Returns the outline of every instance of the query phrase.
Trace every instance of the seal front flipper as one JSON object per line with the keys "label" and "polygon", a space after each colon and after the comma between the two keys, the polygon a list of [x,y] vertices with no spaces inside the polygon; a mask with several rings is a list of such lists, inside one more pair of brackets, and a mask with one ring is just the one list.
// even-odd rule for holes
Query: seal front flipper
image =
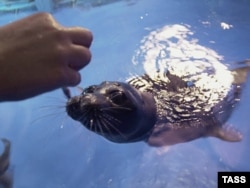
{"label": "seal front flipper", "polygon": [[209,132],[207,136],[211,136],[216,137],[222,140],[232,142],[238,142],[242,140],[242,136],[243,137],[241,133],[231,126],[227,124],[222,125],[224,126],[214,126]]}
{"label": "seal front flipper", "polygon": [[[204,126],[199,126],[201,122],[188,121],[183,121],[185,122],[164,123],[156,125],[152,133],[148,139],[146,141],[149,145],[157,147],[174,145],[175,144],[182,143],[194,140],[194,139],[199,138],[204,136],[207,130]],[[190,126],[191,124],[194,125],[198,125],[196,126]]]}

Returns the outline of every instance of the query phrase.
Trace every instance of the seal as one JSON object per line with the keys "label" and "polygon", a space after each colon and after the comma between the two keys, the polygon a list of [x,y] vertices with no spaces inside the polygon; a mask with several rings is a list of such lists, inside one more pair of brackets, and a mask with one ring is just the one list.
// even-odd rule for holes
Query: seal
{"label": "seal", "polygon": [[114,142],[123,143],[139,141],[147,138],[149,133],[156,121],[156,107],[154,97],[149,93],[145,92],[141,92],[128,84],[120,82],[104,82],[99,85],[94,85],[84,89],[81,95],[70,98],[67,104],[67,112],[73,119],[81,122],[88,129],[97,133]]}
{"label": "seal", "polygon": [[[120,143],[125,143],[141,141],[146,141],[149,145],[158,147],[171,145],[190,141],[199,138],[211,136],[216,137],[225,141],[234,142],[242,140],[242,134],[230,126],[226,123],[239,101],[243,86],[246,81],[250,67],[250,60],[246,60],[236,64],[237,68],[230,70],[223,65],[216,66],[213,64],[199,64],[191,70],[196,70],[196,71],[185,73],[181,76],[174,71],[169,70],[165,71],[158,71],[150,75],[146,74],[129,79],[127,83],[119,82],[104,82],[99,85],[93,85],[88,87],[82,91],[81,95],[72,97],[68,96],[68,100],[66,106],[66,110],[69,116],[75,120],[80,122],[88,129],[100,135],[113,142]],[[68,94],[68,91],[63,92]]]}

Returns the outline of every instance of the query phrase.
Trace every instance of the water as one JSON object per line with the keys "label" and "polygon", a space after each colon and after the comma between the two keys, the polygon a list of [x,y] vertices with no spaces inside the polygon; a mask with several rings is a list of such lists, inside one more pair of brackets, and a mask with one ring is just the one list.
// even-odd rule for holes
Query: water
{"label": "water", "polygon": [[[173,146],[166,152],[149,147],[143,142],[132,144],[117,144],[111,143],[85,129],[82,125],[68,118],[63,107],[66,101],[60,89],[28,100],[11,103],[7,102],[0,105],[1,136],[10,139],[12,143],[11,164],[15,188],[116,188],[134,188],[138,187],[147,188],[178,187],[182,188],[193,187],[217,187],[217,171],[250,171],[250,152],[249,145],[250,141],[249,112],[250,79],[243,93],[241,103],[229,121],[245,135],[241,143],[228,143],[213,138],[199,139],[191,142]],[[234,62],[249,58],[250,24],[249,15],[250,3],[244,0],[238,1],[229,0],[211,1],[204,0],[200,1],[192,0],[188,1],[180,0],[142,0],[140,1],[124,1],[94,8],[63,8],[53,13],[56,20],[64,26],[81,26],[89,28],[93,32],[94,40],[91,49],[93,56],[91,63],[82,71],[82,87],[99,83],[105,80],[114,80],[125,81],[129,76],[152,70],[147,62],[155,62],[165,58],[173,60],[184,59],[195,60],[201,58],[220,62],[231,66]],[[21,12],[17,14],[6,14],[0,16],[0,26],[31,14],[33,12]],[[73,89],[73,94],[78,94],[77,89]],[[166,36],[168,30],[172,31]],[[167,50],[164,45],[168,46]]]}

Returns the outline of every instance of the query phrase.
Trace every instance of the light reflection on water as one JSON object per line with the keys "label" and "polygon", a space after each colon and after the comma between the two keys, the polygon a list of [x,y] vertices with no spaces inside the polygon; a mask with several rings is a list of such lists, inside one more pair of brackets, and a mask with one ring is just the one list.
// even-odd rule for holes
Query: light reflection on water
{"label": "light reflection on water", "polygon": [[[1,131],[0,136],[10,139],[12,143],[11,164],[14,171],[14,187],[37,187],[50,188],[63,187],[67,188],[94,187],[124,188],[143,187],[217,187],[217,171],[226,170],[250,170],[250,165],[248,161],[250,153],[248,147],[250,131],[248,124],[250,87],[248,83],[242,96],[242,103],[228,121],[244,133],[244,140],[239,143],[227,143],[213,138],[201,139],[171,147],[165,154],[156,150],[158,149],[148,147],[145,143],[125,144],[120,145],[111,143],[88,131],[78,123],[66,116],[64,109],[55,107],[64,105],[64,96],[60,90],[45,94],[26,101],[11,103],[1,103],[0,108]],[[137,65],[133,64],[136,54],[142,46],[141,41],[151,33],[165,27],[170,28],[175,24],[186,28],[193,34],[182,43],[182,48],[177,45],[171,48],[177,50],[170,54],[169,49],[164,49],[164,40],[161,44],[161,57],[176,59],[186,59],[187,55],[183,57],[183,49],[189,49],[188,58],[204,59],[204,53],[196,48],[192,51],[189,44],[196,44],[205,49],[209,49],[218,57],[224,57],[220,61],[230,64],[235,61],[239,61],[249,57],[248,47],[250,24],[247,18],[246,1],[236,4],[232,1],[215,1],[210,3],[202,1],[160,0],[156,1],[142,0],[131,6],[124,2],[88,9],[63,9],[54,13],[55,18],[64,26],[84,26],[92,30],[94,35],[94,41],[91,48],[93,55],[92,63],[81,71],[83,80],[80,86],[85,87],[92,84],[97,84],[105,80],[115,80],[124,81],[130,76],[136,74],[142,74],[147,67],[142,61],[145,56],[137,57]],[[29,13],[20,13],[22,14],[1,16],[1,25],[27,15]],[[175,45],[177,40],[173,38],[165,41]],[[206,54],[207,59],[214,61],[213,57]],[[154,48],[156,44],[151,43],[152,49],[159,50]],[[226,25],[222,23],[234,26],[227,29]],[[41,107],[49,105],[48,110]],[[55,114],[50,116],[46,114]]]}

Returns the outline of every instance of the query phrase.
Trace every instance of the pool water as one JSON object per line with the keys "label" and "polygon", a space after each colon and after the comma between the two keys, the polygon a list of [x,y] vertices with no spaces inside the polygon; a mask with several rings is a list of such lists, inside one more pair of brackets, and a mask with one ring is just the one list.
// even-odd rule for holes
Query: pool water
{"label": "pool water", "polygon": [[[213,188],[217,187],[217,171],[250,171],[250,146],[250,129],[249,125],[250,105],[250,82],[249,77],[239,105],[228,122],[241,131],[244,136],[243,141],[238,143],[229,143],[213,138],[200,139],[190,142],[176,145],[161,150],[150,147],[142,142],[130,144],[118,144],[112,143],[87,130],[79,123],[72,120],[67,116],[64,108],[66,100],[61,90],[50,92],[21,102],[5,102],[0,105],[0,120],[1,124],[0,137],[8,138],[12,142],[11,163],[10,170],[13,175],[14,188],[138,188],[168,188],[176,187],[181,188],[196,187]],[[84,8],[80,7],[68,8],[63,8],[54,12],[53,15],[58,22],[65,26],[80,26],[89,28],[93,32],[94,40],[91,48],[92,54],[92,62],[81,71],[82,79],[80,86],[84,87],[108,80],[115,80],[124,81],[131,76],[148,72],[155,68],[151,65],[163,60],[176,61],[194,61],[198,60],[211,61],[219,61],[228,66],[236,62],[249,58],[250,24],[249,16],[250,2],[242,0],[237,1],[231,0],[210,1],[204,0],[199,1],[193,0],[186,1],[182,0],[137,0],[132,1],[122,1],[102,6]],[[22,11],[17,14],[5,14],[0,16],[0,26],[26,16],[35,12]],[[76,88],[71,88],[73,95],[80,94]]]}

